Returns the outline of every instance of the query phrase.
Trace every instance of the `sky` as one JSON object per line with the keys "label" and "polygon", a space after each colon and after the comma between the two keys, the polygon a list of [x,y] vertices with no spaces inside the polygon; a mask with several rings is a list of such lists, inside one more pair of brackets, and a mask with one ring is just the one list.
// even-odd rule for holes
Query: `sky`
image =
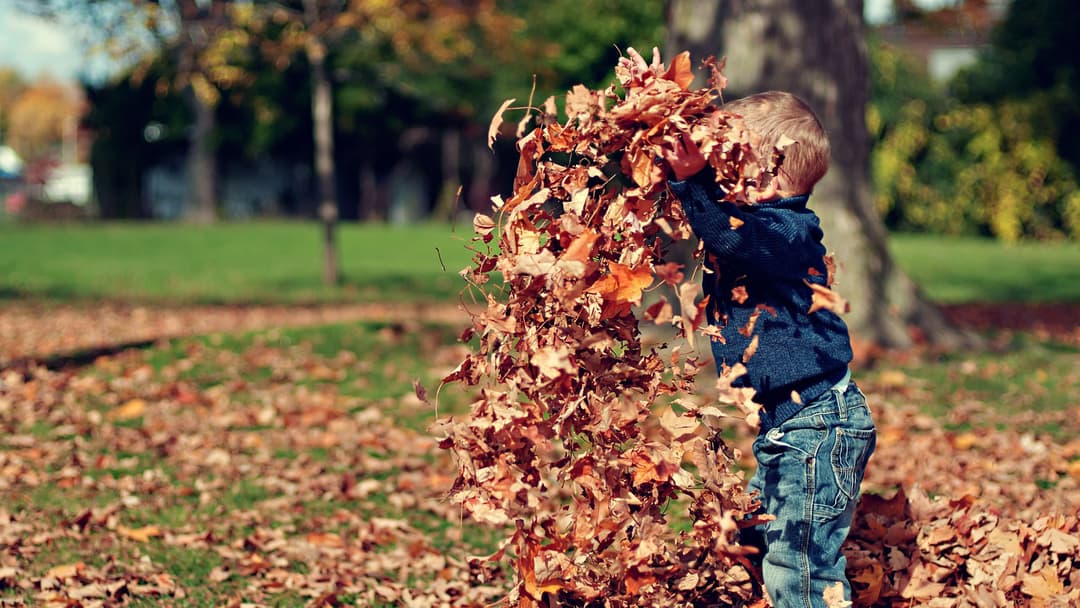
{"label": "sky", "polygon": [[[77,30],[69,25],[58,24],[23,14],[15,9],[13,0],[0,0],[0,67],[15,67],[24,77],[33,80],[47,74],[60,81],[74,81],[84,76],[96,80],[109,73],[109,62],[102,57],[87,53]],[[891,0],[865,0],[865,15],[869,22],[876,23],[888,18],[891,8]],[[919,0],[918,4],[929,7],[947,4],[951,0]]]}
{"label": "sky", "polygon": [[15,9],[12,0],[0,0],[0,66],[16,68],[25,78],[33,79],[47,74],[59,80],[74,80],[84,66],[84,54],[75,36],[56,24],[24,15]]}

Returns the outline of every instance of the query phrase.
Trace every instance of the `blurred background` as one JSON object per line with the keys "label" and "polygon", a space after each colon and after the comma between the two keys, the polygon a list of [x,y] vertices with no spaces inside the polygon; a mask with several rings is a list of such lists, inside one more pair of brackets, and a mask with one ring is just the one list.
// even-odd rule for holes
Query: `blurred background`
{"label": "blurred background", "polygon": [[[3,0],[0,4],[0,178],[4,220],[59,217],[209,221],[269,217],[316,217],[320,185],[316,157],[319,111],[326,113],[332,146],[328,159],[333,201],[341,220],[408,222],[486,208],[491,194],[506,191],[516,161],[511,150],[493,155],[486,150],[487,122],[504,98],[528,99],[535,81],[537,103],[578,83],[606,87],[621,48],[665,46],[666,3],[599,0],[423,2],[259,2],[110,0]],[[873,87],[866,120],[873,139],[874,202],[889,229],[984,235],[1006,240],[1072,238],[1080,235],[1080,199],[1075,186],[1080,156],[1075,38],[1063,24],[1076,23],[1073,2],[1042,0],[1011,4],[1006,0],[869,0],[864,9]],[[987,206],[988,196],[1007,200]]]}
{"label": "blurred background", "polygon": [[[357,295],[337,288],[359,280],[376,234],[398,234],[390,242],[429,242],[393,228],[467,221],[496,195],[510,192],[517,159],[509,131],[488,150],[487,133],[491,115],[507,97],[536,104],[579,83],[603,89],[613,81],[612,68],[625,47],[664,49],[748,56],[786,43],[768,32],[747,43],[717,38],[721,22],[748,23],[737,3],[664,0],[464,0],[451,2],[350,0],[0,0],[0,246],[8,296],[138,296],[220,301],[342,299]],[[1075,243],[1080,233],[1080,142],[1076,36],[1077,4],[1068,0],[868,0],[837,9],[786,8],[819,47],[836,43],[829,19],[863,20],[844,40],[857,50],[856,80],[844,79],[834,57],[799,51],[795,68],[810,76],[833,68],[831,97],[800,84],[827,115],[833,98],[860,124],[854,133],[840,128],[842,157],[854,155],[855,170],[834,169],[848,183],[868,182],[860,222],[873,244],[880,225],[891,231],[903,265],[915,256],[957,257],[930,247],[944,235],[968,246],[959,257],[983,257],[988,243]],[[308,270],[267,278],[260,287],[221,288],[250,281],[268,266],[298,269],[293,256],[249,260],[207,246],[228,238],[238,250],[289,251],[290,227],[309,220],[309,235],[321,235]],[[1030,285],[997,281],[988,291],[934,275],[933,264],[909,268],[937,300],[1032,299]],[[235,263],[234,276],[207,275],[201,286],[183,287],[200,268],[199,249]],[[158,267],[118,267],[96,254],[127,248],[160,258]],[[424,248],[424,264],[454,271],[468,259],[460,244],[440,247],[438,261]],[[93,271],[50,266],[49,260],[67,249]],[[1040,285],[1060,299],[1073,297],[1058,272]],[[767,77],[732,79],[732,89],[741,95],[751,83],[770,83]],[[1068,268],[1074,247],[1044,254]],[[171,247],[186,250],[183,259],[159,256]],[[217,234],[192,245],[191,234]],[[66,231],[40,232],[61,222]],[[146,253],[141,238],[159,245]],[[751,61],[738,57],[736,72]]]}

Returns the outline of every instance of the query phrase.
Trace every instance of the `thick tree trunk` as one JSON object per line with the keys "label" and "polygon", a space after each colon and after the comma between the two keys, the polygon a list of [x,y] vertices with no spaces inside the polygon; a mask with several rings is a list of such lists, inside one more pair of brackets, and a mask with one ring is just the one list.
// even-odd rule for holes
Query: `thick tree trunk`
{"label": "thick tree trunk", "polygon": [[198,96],[190,84],[185,92],[185,96],[193,112],[194,120],[188,145],[187,164],[191,208],[188,216],[190,220],[200,223],[213,223],[217,218],[218,173],[216,153],[212,141],[212,137],[216,124],[215,107]]}
{"label": "thick tree trunk", "polygon": [[865,125],[865,109],[869,99],[869,70],[862,15],[863,0],[670,0],[668,7],[669,36],[667,56],[688,49],[695,62],[709,55],[726,56],[729,87],[723,96],[728,99],[773,89],[787,90],[807,101],[817,112],[831,138],[833,157],[829,173],[816,187],[811,202],[822,219],[827,248],[834,254],[838,265],[836,288],[852,305],[846,320],[857,339],[889,347],[911,346],[913,328],[937,344],[955,346],[969,343],[970,337],[951,326],[936,307],[928,302],[914,283],[896,266],[887,248],[887,232],[872,205],[869,166],[871,141]]}
{"label": "thick tree trunk", "polygon": [[[313,36],[308,42],[306,49],[308,59],[312,72],[312,113],[314,129],[315,165],[319,195],[318,213],[323,226],[324,252],[324,283],[328,285],[338,284],[340,275],[335,236],[338,213],[336,194],[333,136],[333,104],[331,83],[325,67],[326,49],[322,41]],[[315,0],[304,0],[305,16],[309,26],[319,20],[318,8]]]}

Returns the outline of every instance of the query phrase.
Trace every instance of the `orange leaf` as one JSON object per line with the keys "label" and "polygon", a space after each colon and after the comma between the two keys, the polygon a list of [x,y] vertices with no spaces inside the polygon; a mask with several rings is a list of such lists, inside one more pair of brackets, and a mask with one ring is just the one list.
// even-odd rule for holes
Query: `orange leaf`
{"label": "orange leaf", "polygon": [[317,533],[314,532],[307,534],[306,539],[308,543],[317,546],[333,548],[340,548],[344,546],[344,543],[342,539],[338,534],[330,533]]}
{"label": "orange leaf", "polygon": [[732,300],[739,304],[744,304],[748,298],[748,294],[745,286],[740,285],[732,288]]}
{"label": "orange leaf", "polygon": [[647,189],[663,181],[665,177],[665,172],[662,166],[655,161],[655,157],[649,147],[644,146],[635,148],[627,157],[631,168],[631,176],[634,182],[643,188]]}
{"label": "orange leaf", "polygon": [[587,229],[575,238],[559,259],[566,260],[584,262],[588,261],[592,254],[594,244],[600,235],[591,229]]}
{"label": "orange leaf", "polygon": [[637,594],[642,587],[656,583],[656,577],[650,574],[643,574],[632,571],[627,573],[625,580],[627,593],[632,596]]}
{"label": "orange leaf", "polygon": [[634,268],[615,262],[609,262],[608,267],[610,274],[599,280],[590,287],[588,291],[598,293],[607,300],[617,304],[625,303],[640,304],[642,291],[651,285],[653,278],[651,266],[647,263]]}
{"label": "orange leaf", "polygon": [[849,307],[848,302],[837,293],[827,287],[808,281],[803,281],[810,287],[813,292],[812,297],[812,303],[808,312],[812,314],[817,311],[822,309],[831,311],[837,314],[843,314],[849,312]]}
{"label": "orange leaf", "polygon": [[665,73],[664,78],[674,81],[681,88],[685,90],[689,89],[694,79],[691,60],[689,51],[683,51],[673,59],[667,72]]}
{"label": "orange leaf", "polygon": [[149,542],[150,538],[162,536],[162,533],[157,526],[147,526],[140,528],[130,528],[120,525],[117,528],[117,533],[125,537],[135,541],[144,543]]}
{"label": "orange leaf", "polygon": [[56,566],[46,572],[47,577],[59,579],[73,578],[82,572],[85,568],[85,564],[82,562],[78,562],[74,563]]}
{"label": "orange leaf", "polygon": [[108,417],[112,420],[128,421],[142,416],[146,408],[146,401],[136,398],[125,402],[124,404],[109,412]]}

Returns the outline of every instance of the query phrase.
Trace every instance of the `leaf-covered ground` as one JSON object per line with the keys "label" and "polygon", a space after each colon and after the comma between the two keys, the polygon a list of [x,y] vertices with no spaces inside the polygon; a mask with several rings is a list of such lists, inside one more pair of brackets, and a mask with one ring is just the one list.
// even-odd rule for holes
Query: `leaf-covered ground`
{"label": "leaf-covered ground", "polygon": [[[415,396],[412,383],[417,377],[429,387],[463,358],[457,318],[442,310],[439,323],[419,322],[416,312],[351,310],[352,317],[285,309],[259,317],[247,309],[150,310],[53,308],[50,315],[19,307],[0,309],[0,359],[19,362],[0,374],[0,605],[264,605],[481,606],[501,598],[510,584],[500,572],[471,569],[466,556],[493,551],[497,535],[462,518],[445,497],[456,467],[425,430],[437,413]],[[891,354],[858,375],[879,420],[880,444],[867,473],[867,506],[849,545],[857,594],[866,604],[903,589],[913,604],[941,601],[962,583],[991,590],[999,583],[1016,588],[1005,604],[1067,605],[1078,586],[1076,524],[1080,502],[1080,354],[1075,343],[1025,334],[998,336],[1006,351],[943,356],[922,352]],[[192,333],[210,336],[176,338],[90,357],[52,358],[54,354]],[[440,415],[463,410],[468,397],[445,388],[439,396]],[[271,326],[365,318],[378,320],[284,331]],[[748,454],[749,434],[733,423],[732,442]],[[253,333],[213,333],[260,327]],[[910,499],[893,498],[901,485]]]}

